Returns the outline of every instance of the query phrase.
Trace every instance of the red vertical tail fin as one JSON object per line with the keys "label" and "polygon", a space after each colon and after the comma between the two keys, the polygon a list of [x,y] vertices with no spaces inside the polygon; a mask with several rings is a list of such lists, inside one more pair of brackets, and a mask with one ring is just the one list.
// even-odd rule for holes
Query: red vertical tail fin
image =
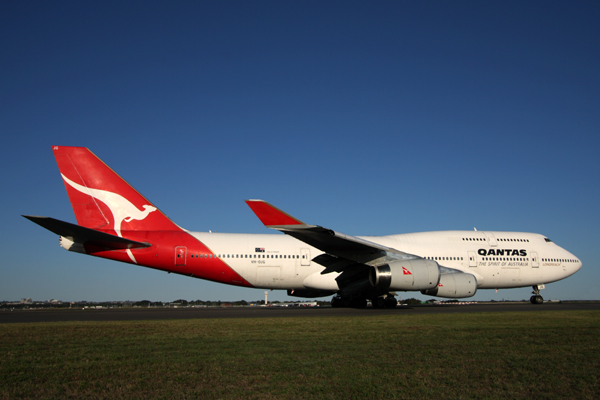
{"label": "red vertical tail fin", "polygon": [[53,146],[53,151],[74,212],[79,225],[93,229],[112,230],[122,238],[122,231],[159,230],[177,230],[181,229],[87,148],[79,147]]}

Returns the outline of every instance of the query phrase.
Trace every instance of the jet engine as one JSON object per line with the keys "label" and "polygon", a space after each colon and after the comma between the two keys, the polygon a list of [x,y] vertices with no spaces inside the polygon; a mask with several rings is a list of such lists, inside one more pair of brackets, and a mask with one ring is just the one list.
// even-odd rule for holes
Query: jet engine
{"label": "jet engine", "polygon": [[445,273],[441,274],[438,286],[432,289],[422,290],[421,293],[426,295],[450,298],[461,298],[473,296],[477,290],[477,280],[475,276],[468,273],[458,272],[456,273]]}
{"label": "jet engine", "polygon": [[440,271],[439,266],[436,262],[425,259],[408,260],[396,261],[370,269],[369,279],[372,286],[379,288],[385,291],[392,290],[407,291],[422,290],[430,290],[436,288],[440,279]]}

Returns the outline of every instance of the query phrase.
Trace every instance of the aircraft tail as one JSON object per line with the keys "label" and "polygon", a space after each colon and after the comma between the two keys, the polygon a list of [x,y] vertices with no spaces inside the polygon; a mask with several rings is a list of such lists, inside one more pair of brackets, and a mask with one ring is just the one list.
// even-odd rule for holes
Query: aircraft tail
{"label": "aircraft tail", "polygon": [[53,151],[74,212],[79,225],[87,228],[107,230],[113,230],[121,238],[123,231],[158,230],[177,230],[181,229],[87,148],[81,147],[53,146]]}

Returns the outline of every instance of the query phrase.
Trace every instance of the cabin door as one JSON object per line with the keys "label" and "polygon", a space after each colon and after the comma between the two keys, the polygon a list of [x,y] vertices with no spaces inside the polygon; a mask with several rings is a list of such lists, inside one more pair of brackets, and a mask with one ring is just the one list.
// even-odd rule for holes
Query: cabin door
{"label": "cabin door", "polygon": [[175,266],[185,266],[186,264],[187,252],[187,248],[184,246],[179,246],[175,247]]}

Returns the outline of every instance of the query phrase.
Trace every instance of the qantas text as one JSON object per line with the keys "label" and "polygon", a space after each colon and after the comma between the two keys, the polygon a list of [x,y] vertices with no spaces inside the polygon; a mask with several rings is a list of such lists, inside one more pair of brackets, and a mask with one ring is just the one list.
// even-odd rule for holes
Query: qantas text
{"label": "qantas text", "polygon": [[477,253],[481,256],[513,256],[526,257],[528,252],[524,249],[517,250],[515,249],[479,249]]}

